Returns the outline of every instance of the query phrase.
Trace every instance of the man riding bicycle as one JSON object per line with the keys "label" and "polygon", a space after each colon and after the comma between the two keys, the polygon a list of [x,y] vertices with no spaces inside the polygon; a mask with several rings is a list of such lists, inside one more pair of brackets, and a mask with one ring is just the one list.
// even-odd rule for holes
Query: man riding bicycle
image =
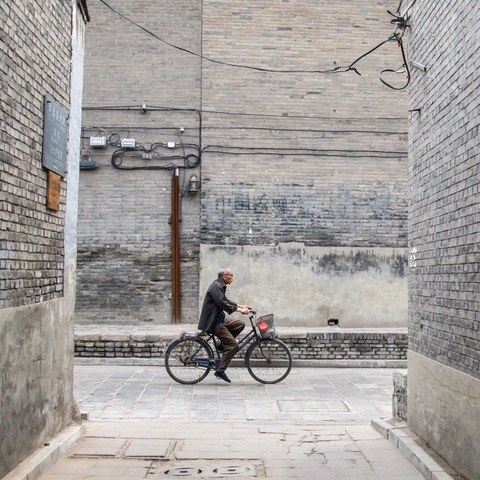
{"label": "man riding bicycle", "polygon": [[218,273],[217,279],[213,281],[207,290],[201,312],[198,327],[201,331],[213,332],[216,337],[221,341],[223,348],[223,352],[220,364],[214,375],[218,378],[230,383],[231,381],[226,374],[225,371],[239,347],[236,338],[245,328],[245,324],[241,319],[226,318],[225,311],[228,315],[237,312],[248,315],[250,311],[247,305],[239,305],[235,302],[230,300],[226,297],[226,291],[227,285],[231,284],[233,280],[233,273],[231,267],[222,267]]}

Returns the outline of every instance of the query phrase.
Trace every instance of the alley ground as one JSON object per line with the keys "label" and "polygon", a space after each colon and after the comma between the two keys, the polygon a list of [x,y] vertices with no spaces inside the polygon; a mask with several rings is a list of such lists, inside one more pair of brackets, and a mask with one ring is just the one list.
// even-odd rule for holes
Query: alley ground
{"label": "alley ground", "polygon": [[74,391],[80,410],[89,419],[83,422],[83,436],[39,479],[44,480],[104,480],[110,478],[125,480],[173,478],[249,478],[343,480],[418,480],[424,478],[391,442],[383,437],[371,424],[372,420],[391,418],[392,369],[378,368],[294,368],[286,380],[276,385],[262,385],[253,380],[245,368],[229,368],[232,384],[226,384],[209,375],[202,383],[192,386],[177,384],[170,379],[161,365],[125,366],[108,364],[76,364]]}

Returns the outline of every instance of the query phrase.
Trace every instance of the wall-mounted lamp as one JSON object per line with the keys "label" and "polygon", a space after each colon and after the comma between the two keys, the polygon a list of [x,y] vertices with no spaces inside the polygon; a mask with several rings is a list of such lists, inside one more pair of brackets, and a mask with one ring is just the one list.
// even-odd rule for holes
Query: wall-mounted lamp
{"label": "wall-mounted lamp", "polygon": [[200,188],[200,181],[196,174],[193,174],[190,178],[188,185],[187,190],[190,194],[194,194],[198,192]]}
{"label": "wall-mounted lamp", "polygon": [[79,163],[79,168],[82,170],[90,170],[95,169],[99,167],[99,164],[95,161],[90,158],[86,158],[88,159],[81,159]]}

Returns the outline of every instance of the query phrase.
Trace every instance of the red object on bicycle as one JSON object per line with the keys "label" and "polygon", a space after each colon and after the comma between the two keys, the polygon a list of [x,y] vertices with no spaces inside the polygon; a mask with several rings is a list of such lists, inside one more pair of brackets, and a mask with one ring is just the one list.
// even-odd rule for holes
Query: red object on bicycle
{"label": "red object on bicycle", "polygon": [[262,321],[257,324],[259,325],[257,325],[260,331],[260,332],[264,333],[268,332],[269,328],[268,324],[266,322]]}

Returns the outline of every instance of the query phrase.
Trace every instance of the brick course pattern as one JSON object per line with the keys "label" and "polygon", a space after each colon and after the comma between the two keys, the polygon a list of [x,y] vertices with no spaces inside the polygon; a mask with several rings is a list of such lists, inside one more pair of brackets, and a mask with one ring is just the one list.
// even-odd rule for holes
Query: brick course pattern
{"label": "brick course pattern", "polygon": [[[2,57],[9,60],[0,64],[2,83],[0,91],[1,116],[0,169],[0,283],[0,309],[37,303],[61,297],[63,293],[63,234],[65,207],[66,185],[62,179],[60,198],[60,211],[46,209],[47,171],[42,168],[43,111],[44,95],[49,94],[66,109],[69,103],[70,31],[62,27],[70,23],[70,7],[61,2],[31,2],[27,5],[21,2],[1,2],[0,7],[2,41],[0,45]],[[25,24],[24,20],[27,9],[31,23]],[[41,66],[43,75],[38,75],[38,69],[32,66]]]}
{"label": "brick course pattern", "polygon": [[[407,194],[406,187],[406,94],[392,91],[380,84],[377,73],[386,65],[400,62],[398,46],[389,43],[375,55],[368,56],[358,64],[362,77],[352,73],[319,73],[350,63],[387,37],[392,31],[386,10],[398,6],[392,2],[374,3],[355,1],[333,7],[325,0],[317,2],[263,0],[259,2],[244,0],[233,3],[205,2],[203,14],[203,55],[223,61],[265,69],[269,71],[225,67],[211,62],[204,62],[202,74],[203,143],[201,225],[201,243],[208,245],[272,245],[297,241],[309,246],[406,246]],[[279,73],[274,70],[292,70],[294,74]]]}
{"label": "brick course pattern", "polygon": [[[480,379],[480,300],[480,211],[479,207],[480,183],[479,155],[480,149],[479,121],[480,95],[480,64],[478,26],[480,16],[477,1],[416,3],[413,19],[414,25],[410,41],[410,57],[427,67],[427,72],[412,68],[411,106],[412,110],[410,171],[412,196],[410,214],[409,240],[412,248],[410,263],[410,348],[437,361]],[[432,43],[424,40],[433,36],[442,40]],[[430,21],[422,22],[427,16]]]}
{"label": "brick course pattern", "polygon": [[[285,334],[280,337],[290,348],[295,361],[305,363],[319,360],[328,361],[363,361],[367,360],[376,361],[397,361],[406,360],[406,356],[408,340],[406,332],[355,332],[344,330],[340,332],[316,332],[303,335],[291,335]],[[169,343],[176,336],[157,334],[118,334],[102,335],[89,333],[75,335],[75,356],[82,358],[122,358],[126,359],[137,358],[163,358],[165,350]]]}

